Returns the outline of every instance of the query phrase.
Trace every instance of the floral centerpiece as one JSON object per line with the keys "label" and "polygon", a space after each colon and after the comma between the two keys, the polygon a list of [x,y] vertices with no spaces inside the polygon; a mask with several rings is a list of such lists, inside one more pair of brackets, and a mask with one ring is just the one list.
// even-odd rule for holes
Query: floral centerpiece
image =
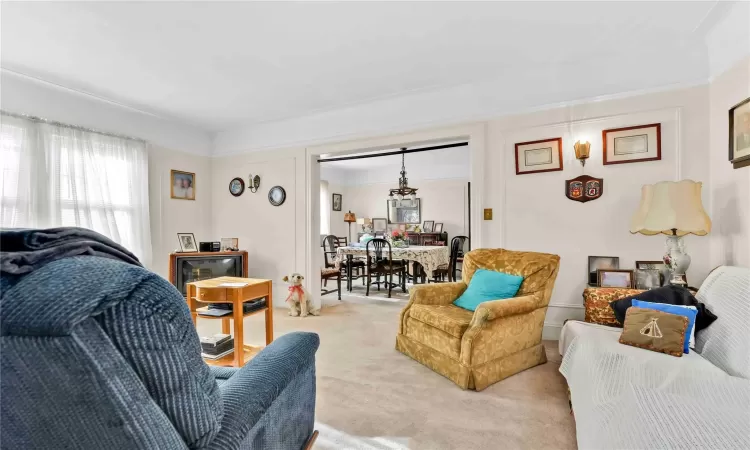
{"label": "floral centerpiece", "polygon": [[404,231],[398,229],[392,231],[389,237],[389,241],[392,246],[397,247],[408,247],[409,245],[408,233]]}

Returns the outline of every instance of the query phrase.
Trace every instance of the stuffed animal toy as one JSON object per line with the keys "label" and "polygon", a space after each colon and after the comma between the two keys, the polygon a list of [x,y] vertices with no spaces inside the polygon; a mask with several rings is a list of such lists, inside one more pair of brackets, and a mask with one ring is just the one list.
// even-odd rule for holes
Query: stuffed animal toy
{"label": "stuffed animal toy", "polygon": [[308,293],[302,285],[303,276],[297,273],[292,274],[284,277],[282,280],[290,284],[289,289],[289,294],[286,300],[290,309],[289,315],[294,317],[298,316],[305,317],[309,314],[315,316],[319,315],[320,310],[314,306]]}

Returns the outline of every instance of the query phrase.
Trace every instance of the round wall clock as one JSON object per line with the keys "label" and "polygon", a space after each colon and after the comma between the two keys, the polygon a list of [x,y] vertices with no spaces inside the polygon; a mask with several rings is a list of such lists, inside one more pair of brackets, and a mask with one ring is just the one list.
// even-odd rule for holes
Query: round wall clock
{"label": "round wall clock", "polygon": [[241,195],[244,191],[245,187],[244,181],[241,177],[236,177],[230,181],[229,186],[229,191],[232,195],[236,197]]}
{"label": "round wall clock", "polygon": [[275,186],[271,188],[268,194],[268,198],[270,203],[275,206],[279,206],[283,204],[286,198],[286,194],[284,188],[280,186]]}

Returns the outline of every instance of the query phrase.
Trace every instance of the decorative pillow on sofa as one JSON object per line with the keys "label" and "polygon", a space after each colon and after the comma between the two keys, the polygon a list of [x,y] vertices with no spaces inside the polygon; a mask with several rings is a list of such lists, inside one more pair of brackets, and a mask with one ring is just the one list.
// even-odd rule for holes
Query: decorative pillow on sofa
{"label": "decorative pillow on sofa", "polygon": [[671,314],[655,310],[632,307],[627,310],[622,333],[619,339],[620,343],[678,357],[683,356],[683,349],[688,323],[688,318],[680,315]]}
{"label": "decorative pillow on sofa", "polygon": [[520,286],[523,281],[523,277],[484,269],[478,269],[473,275],[466,290],[463,293],[453,304],[464,309],[475,311],[479,304],[486,301],[513,298],[519,290]]}
{"label": "decorative pillow on sofa", "polygon": [[696,333],[707,327],[717,319],[717,316],[707,309],[703,303],[698,302],[694,296],[684,287],[670,285],[647,291],[611,302],[610,304],[618,322],[624,323],[626,311],[631,305],[633,299],[655,303],[692,306],[696,307],[698,313],[695,322],[695,331]]}
{"label": "decorative pillow on sofa", "polygon": [[632,300],[632,307],[636,307],[661,311],[672,314],[680,315],[688,318],[689,323],[685,335],[685,341],[683,350],[685,354],[689,353],[689,348],[694,345],[694,325],[697,314],[697,310],[694,306],[674,305],[648,302],[637,299]]}

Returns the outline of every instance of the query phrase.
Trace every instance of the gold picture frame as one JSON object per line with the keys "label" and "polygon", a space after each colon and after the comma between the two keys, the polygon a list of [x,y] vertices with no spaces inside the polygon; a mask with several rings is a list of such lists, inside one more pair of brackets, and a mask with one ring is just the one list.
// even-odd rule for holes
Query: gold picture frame
{"label": "gold picture frame", "polygon": [[195,173],[176,170],[172,169],[170,173],[170,194],[172,199],[195,200],[196,185],[195,182]]}

